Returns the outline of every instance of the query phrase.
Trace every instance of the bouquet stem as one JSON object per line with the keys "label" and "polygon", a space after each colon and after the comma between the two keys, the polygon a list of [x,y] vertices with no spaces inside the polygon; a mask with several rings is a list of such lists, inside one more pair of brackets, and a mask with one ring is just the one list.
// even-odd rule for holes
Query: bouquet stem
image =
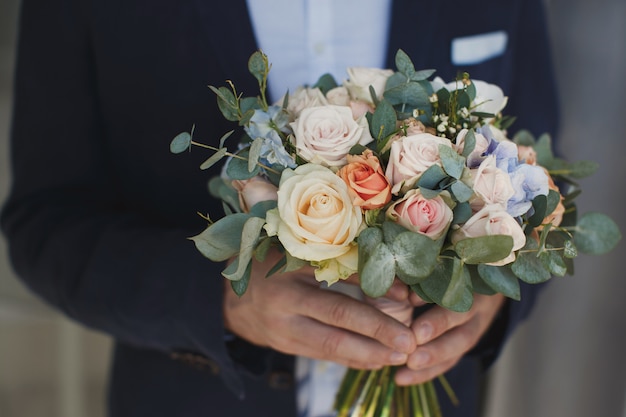
{"label": "bouquet stem", "polygon": [[[440,405],[433,381],[410,386],[397,386],[393,378],[398,367],[387,366],[379,370],[368,371],[364,370],[348,369],[343,379],[337,394],[334,407],[338,417],[442,417]],[[440,375],[437,379],[453,404],[458,405],[458,400],[450,385],[444,376]]]}

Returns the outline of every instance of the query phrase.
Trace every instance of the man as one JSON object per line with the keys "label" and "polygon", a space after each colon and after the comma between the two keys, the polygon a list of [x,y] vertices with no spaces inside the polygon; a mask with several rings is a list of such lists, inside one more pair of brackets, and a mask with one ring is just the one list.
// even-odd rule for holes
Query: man
{"label": "man", "polygon": [[[509,332],[528,313],[537,289],[524,287],[522,302],[504,302],[499,298],[479,297],[471,313],[457,314],[435,307],[417,318],[409,329],[366,304],[320,290],[306,271],[263,280],[265,265],[257,265],[249,292],[239,300],[224,288],[221,267],[201,257],[186,238],[201,231],[205,226],[197,211],[220,217],[220,204],[206,193],[206,180],[217,171],[202,173],[197,168],[207,155],[195,151],[183,157],[169,154],[170,138],[195,124],[195,137],[212,142],[233,127],[222,119],[206,84],[221,85],[229,78],[242,92],[255,92],[255,81],[247,72],[247,58],[258,47],[246,2],[169,1],[25,0],[22,7],[12,133],[13,188],[2,213],[2,226],[10,245],[10,256],[19,275],[42,298],[85,325],[111,334],[116,339],[108,409],[111,416],[295,416],[296,411],[292,353],[362,367],[407,363],[398,383],[418,383],[447,370],[462,406],[452,410],[443,398],[445,417],[474,415],[478,406],[480,372],[492,362]],[[556,131],[555,99],[541,1],[485,1],[474,4],[394,0],[389,6],[385,65],[392,68],[395,51],[402,47],[419,68],[436,68],[439,76],[449,81],[460,71],[501,86],[510,98],[508,113],[519,117],[516,125],[538,133]],[[263,17],[251,12],[256,27]]]}

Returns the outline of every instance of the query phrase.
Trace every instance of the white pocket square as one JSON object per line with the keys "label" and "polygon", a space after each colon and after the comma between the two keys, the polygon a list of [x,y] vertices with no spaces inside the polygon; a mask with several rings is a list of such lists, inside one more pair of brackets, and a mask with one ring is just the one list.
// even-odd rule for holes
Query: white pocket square
{"label": "white pocket square", "polygon": [[508,34],[504,31],[497,31],[488,33],[453,39],[451,46],[451,60],[454,65],[471,65],[480,63],[503,54],[506,49],[508,38]]}

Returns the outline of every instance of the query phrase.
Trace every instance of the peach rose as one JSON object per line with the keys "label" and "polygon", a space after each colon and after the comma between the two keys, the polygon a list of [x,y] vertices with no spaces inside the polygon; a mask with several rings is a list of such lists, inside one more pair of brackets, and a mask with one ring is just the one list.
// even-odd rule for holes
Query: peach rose
{"label": "peach rose", "polygon": [[532,147],[528,146],[518,145],[518,157],[519,161],[532,165],[536,165],[537,155],[536,151]]}
{"label": "peach rose", "polygon": [[422,133],[405,137],[395,141],[391,144],[389,161],[387,166],[386,175],[392,184],[392,193],[397,194],[406,191],[414,186],[421,174],[434,164],[441,164],[439,149],[440,145],[451,147],[451,143],[448,139],[439,137],[428,133]]}
{"label": "peach rose", "polygon": [[253,206],[259,202],[271,200],[276,201],[277,199],[277,187],[267,180],[261,177],[256,176],[246,180],[233,180],[232,183],[233,187],[237,190],[238,194],[240,207],[244,213],[248,213]]}
{"label": "peach rose", "polygon": [[420,189],[410,189],[402,199],[392,205],[387,211],[387,215],[404,227],[412,231],[423,234],[435,240],[441,237],[447,230],[453,218],[453,212],[440,195],[432,199],[426,199],[421,193]]}
{"label": "peach rose", "polygon": [[350,194],[353,198],[352,204],[366,210],[376,209],[381,207],[388,203],[391,199],[391,187],[388,180],[385,176],[379,161],[372,151],[368,149],[361,155],[347,155],[348,164],[343,167],[338,171],[338,175],[342,178],[347,185]]}
{"label": "peach rose", "polygon": [[467,222],[451,234],[451,240],[454,245],[459,241],[467,238],[471,238],[494,235],[507,235],[513,238],[513,247],[511,253],[506,257],[488,265],[500,266],[512,263],[515,259],[515,252],[523,247],[526,242],[526,237],[519,223],[500,205],[492,204],[484,207],[478,212],[473,215]]}
{"label": "peach rose", "polygon": [[[547,216],[543,221],[544,224],[552,223],[553,226],[559,226],[563,220],[563,216],[565,212],[565,208],[563,204],[564,197],[560,194],[560,200],[557,206],[552,213]],[[548,185],[549,189],[561,193],[558,187],[549,173],[547,169],[543,168],[548,178]]]}

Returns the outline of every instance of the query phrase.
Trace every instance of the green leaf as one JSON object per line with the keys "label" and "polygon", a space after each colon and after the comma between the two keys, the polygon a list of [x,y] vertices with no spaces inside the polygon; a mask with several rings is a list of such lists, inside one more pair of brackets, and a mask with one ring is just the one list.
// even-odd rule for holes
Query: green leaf
{"label": "green leaf", "polygon": [[338,85],[336,81],[332,75],[328,73],[326,73],[319,78],[317,82],[313,86],[313,88],[318,88],[325,95],[331,90],[337,87]]}
{"label": "green leaf", "polygon": [[251,145],[249,150],[248,161],[248,171],[250,172],[254,171],[257,166],[260,157],[261,151],[264,141],[264,139],[259,137],[254,139]]}
{"label": "green leaf", "polygon": [[437,70],[431,69],[423,69],[425,70],[420,70],[415,72],[410,78],[413,81],[422,81],[426,80],[432,76],[436,71]]}
{"label": "green leaf", "polygon": [[261,201],[257,203],[250,209],[249,214],[256,217],[265,218],[268,211],[277,207],[277,201],[273,200],[264,200],[266,201]]}
{"label": "green leaf", "polygon": [[230,281],[231,287],[236,294],[240,297],[245,293],[249,284],[251,273],[252,264],[249,263],[243,276],[240,280],[236,281]]}
{"label": "green leaf", "polygon": [[604,214],[595,212],[592,212],[583,214],[578,221],[574,238],[574,242],[579,251],[589,254],[596,255],[608,253],[618,244],[622,237],[618,225],[608,216]]}
{"label": "green leaf", "polygon": [[471,306],[473,299],[473,295],[471,289],[471,280],[468,271],[463,266],[458,258],[442,258],[436,266],[428,278],[419,284],[419,286],[425,295],[434,302],[447,308],[454,311],[461,312],[468,311]]}
{"label": "green leaf", "polygon": [[440,241],[439,243],[422,234],[408,231],[398,235],[389,246],[394,256],[396,265],[396,273],[403,282],[409,285],[415,284],[426,278],[432,271],[436,265],[441,246]]}
{"label": "green leaf", "polygon": [[263,84],[267,76],[269,69],[268,61],[266,55],[259,51],[255,51],[250,57],[248,61],[248,69],[251,74],[256,78],[260,85]]}
{"label": "green leaf", "polygon": [[511,236],[505,235],[492,235],[473,238],[468,238],[458,241],[454,246],[454,250],[465,264],[479,264],[496,262],[505,258],[511,253],[513,246],[513,240]]}
{"label": "green leaf", "polygon": [[537,154],[537,164],[544,167],[550,167],[554,159],[554,155],[552,149],[552,145],[550,136],[546,134],[542,134],[538,139],[534,147]]}
{"label": "green leaf", "polygon": [[466,165],[466,159],[455,151],[449,146],[439,145],[439,152],[443,167],[446,173],[452,177],[456,179],[461,178],[464,169]]}
{"label": "green leaf", "polygon": [[408,229],[405,228],[397,223],[393,221],[385,221],[382,225],[382,227],[384,242],[388,244],[392,244],[400,234],[408,232]]}
{"label": "green leaf", "polygon": [[420,284],[410,285],[411,290],[417,294],[424,302],[429,303],[435,303],[435,301],[433,300],[425,293]]}
{"label": "green leaf", "polygon": [[561,256],[559,252],[552,250],[547,251],[543,252],[539,256],[542,261],[544,265],[552,275],[560,276],[561,277],[567,274],[567,266],[565,262]]}
{"label": "green leaf", "polygon": [[464,203],[470,200],[474,193],[473,189],[465,184],[463,181],[457,180],[451,185],[450,190],[452,194],[453,194],[457,201]]}
{"label": "green leaf", "polygon": [[226,87],[222,87],[216,88],[212,86],[208,87],[217,95],[217,99],[218,107],[222,113],[225,118],[230,121],[239,121],[239,106],[238,101],[233,92]]}
{"label": "green leaf", "polygon": [[564,243],[564,257],[572,259],[578,256],[578,251],[574,243],[572,240],[566,240]]}
{"label": "green leaf", "polygon": [[555,159],[549,167],[549,171],[556,176],[568,176],[577,179],[585,178],[594,174],[599,167],[598,163],[591,161],[582,161],[570,162],[560,159]]}
{"label": "green leaf", "polygon": [[482,264],[477,267],[479,275],[486,284],[494,290],[512,299],[520,301],[521,297],[521,292],[518,277],[514,274],[509,266],[493,266]]}
{"label": "green leaf", "polygon": [[534,146],[536,141],[534,136],[530,131],[523,129],[519,131],[514,135],[513,140],[517,145],[528,146],[532,147]]}
{"label": "green leaf", "polygon": [[518,252],[516,259],[511,265],[511,269],[515,275],[521,279],[521,280],[530,284],[536,284],[544,282],[551,278],[551,274],[537,255],[538,248],[538,244],[533,238],[528,238],[526,244],[522,250]]}
{"label": "green leaf", "polygon": [[220,139],[219,142],[219,148],[225,147],[224,146],[225,142],[234,132],[234,130],[231,130],[223,135]]}
{"label": "green leaf", "polygon": [[176,154],[181,153],[189,149],[192,141],[191,134],[187,132],[182,132],[173,139],[170,144],[170,152]]}
{"label": "green leaf", "polygon": [[542,224],[543,220],[546,216],[547,202],[547,196],[540,194],[534,198],[532,202],[532,206],[534,210],[534,214],[528,218],[528,228],[534,228]]}
{"label": "green leaf", "polygon": [[217,151],[210,157],[201,164],[200,167],[201,170],[205,170],[211,167],[222,159],[227,153],[227,148],[221,148]]}
{"label": "green leaf", "polygon": [[257,245],[255,252],[255,259],[259,262],[264,262],[271,247],[273,239],[270,237],[267,236],[260,238],[259,242]]}
{"label": "green leaf", "polygon": [[285,272],[295,271],[300,269],[304,267],[305,266],[309,265],[309,262],[295,257],[290,254],[290,253],[286,251],[285,253],[286,257]]}
{"label": "green leaf", "polygon": [[414,82],[410,82],[405,84],[385,90],[384,97],[392,106],[403,104],[407,105],[412,109],[426,106],[430,106],[430,103],[428,95],[426,91],[419,83]]}
{"label": "green leaf", "polygon": [[457,203],[453,210],[453,224],[460,224],[464,223],[471,218],[472,214],[472,210],[470,204],[467,202]]}
{"label": "green leaf", "polygon": [[385,100],[381,100],[371,118],[370,132],[374,138],[380,140],[387,137],[396,131],[396,113],[392,106]]}
{"label": "green leaf", "polygon": [[473,294],[471,286],[471,279],[468,270],[459,259],[455,258],[453,260],[453,268],[450,282],[442,298],[441,305],[453,311],[460,312],[464,312],[469,311],[473,303]]}
{"label": "green leaf", "polygon": [[379,243],[383,242],[383,233],[381,229],[377,227],[369,227],[360,233],[357,239],[358,245],[358,271],[363,271],[365,260],[370,257]]}
{"label": "green leaf", "polygon": [[403,74],[409,79],[415,72],[415,68],[413,63],[409,56],[401,49],[396,52],[395,59],[395,64],[398,71]]}
{"label": "green leaf", "polygon": [[242,231],[245,223],[251,217],[247,214],[237,213],[225,217],[210,225],[200,234],[190,238],[195,244],[197,249],[206,257],[216,262],[224,261],[232,257],[240,251]]}
{"label": "green leaf", "polygon": [[261,168],[257,165],[255,165],[255,168],[251,171],[248,170],[248,165],[249,147],[241,150],[238,154],[241,158],[234,158],[230,159],[228,163],[226,168],[226,172],[228,177],[234,180],[243,180],[251,178],[259,174]]}
{"label": "green leaf", "polygon": [[387,293],[393,282],[396,274],[395,267],[395,261],[394,256],[389,248],[384,242],[380,242],[374,249],[367,259],[364,260],[363,268],[359,272],[361,288],[365,294],[371,297],[380,297]]}
{"label": "green leaf", "polygon": [[242,279],[246,270],[251,262],[254,250],[259,240],[260,234],[262,229],[265,224],[265,219],[257,217],[250,217],[244,224],[241,234],[241,241],[238,258],[238,266],[235,271],[223,272],[222,275],[226,278],[235,281]]}
{"label": "green leaf", "polygon": [[476,140],[474,130],[472,129],[468,129],[464,139],[464,145],[463,149],[462,156],[467,158],[475,148],[476,144]]}
{"label": "green leaf", "polygon": [[477,269],[477,265],[466,265],[470,273],[471,280],[473,291],[476,293],[486,295],[493,295],[498,293],[490,287],[480,276]]}
{"label": "green leaf", "polygon": [[449,177],[444,171],[442,167],[436,164],[430,166],[427,170],[423,172],[418,181],[417,186],[421,188],[425,188],[431,190],[436,190],[441,188],[440,184]]}

